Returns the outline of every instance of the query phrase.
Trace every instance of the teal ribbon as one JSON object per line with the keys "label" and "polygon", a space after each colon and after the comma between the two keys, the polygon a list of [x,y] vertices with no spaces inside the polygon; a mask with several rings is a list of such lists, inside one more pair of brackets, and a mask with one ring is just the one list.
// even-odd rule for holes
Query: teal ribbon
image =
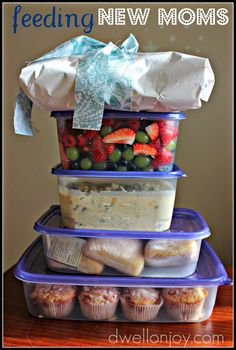
{"label": "teal ribbon", "polygon": [[[91,38],[84,36],[74,38],[63,44],[31,63],[42,61],[49,59],[70,56],[83,56],[76,68],[75,91],[75,100],[76,106],[73,118],[73,128],[99,130],[101,126],[105,103],[116,109],[131,110],[132,77],[130,67],[133,61],[134,54],[137,53],[139,45],[134,36],[131,33],[128,38],[119,47],[111,43],[106,44]],[[20,134],[29,135],[33,135],[31,124],[31,115],[32,103],[29,105],[29,98],[21,91],[17,97],[14,119],[15,132]]]}

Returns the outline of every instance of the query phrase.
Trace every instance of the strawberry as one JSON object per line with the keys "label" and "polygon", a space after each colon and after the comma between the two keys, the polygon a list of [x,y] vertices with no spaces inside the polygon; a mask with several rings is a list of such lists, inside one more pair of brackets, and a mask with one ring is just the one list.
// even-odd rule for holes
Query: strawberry
{"label": "strawberry", "polygon": [[91,158],[93,161],[100,162],[106,161],[107,157],[107,155],[100,136],[98,133],[93,139],[93,141],[91,147]]}
{"label": "strawberry", "polygon": [[176,137],[177,135],[178,137],[178,128],[177,127],[173,127],[172,130]]}
{"label": "strawberry", "polygon": [[70,161],[68,161],[64,147],[62,142],[59,143],[60,154],[62,162],[63,168],[65,169],[69,169],[70,165]]}
{"label": "strawberry", "polygon": [[157,150],[158,150],[162,147],[161,143],[160,138],[157,138],[157,139],[153,141],[150,143],[149,142],[149,146],[150,146],[156,149]]}
{"label": "strawberry", "polygon": [[83,153],[90,152],[90,147],[88,145],[84,145],[86,146],[80,147],[79,152],[83,154]]}
{"label": "strawberry", "polygon": [[103,144],[104,147],[107,155],[111,154],[114,150],[115,148],[115,144],[111,144],[113,143],[109,144]]}
{"label": "strawberry", "polygon": [[62,163],[63,169],[67,169],[66,170],[70,169],[71,165],[71,162],[69,161],[62,161]]}
{"label": "strawberry", "polygon": [[66,135],[64,136],[63,136],[62,140],[64,145],[67,147],[74,147],[76,145],[76,141],[73,135]]}
{"label": "strawberry", "polygon": [[139,120],[135,119],[132,120],[132,119],[126,121],[127,126],[136,132],[139,130],[141,124]]}
{"label": "strawberry", "polygon": [[157,122],[155,122],[151,124],[146,127],[145,128],[146,131],[152,141],[156,140],[159,134],[159,127]]}
{"label": "strawberry", "polygon": [[79,134],[81,135],[77,135],[77,138],[76,136],[78,144],[80,147],[84,146],[88,144],[88,138],[83,134]]}
{"label": "strawberry", "polygon": [[177,137],[178,133],[178,127],[176,127],[176,122],[171,120],[161,120],[160,122],[159,120],[158,126],[159,124],[159,129],[170,130],[176,134]]}
{"label": "strawberry", "polygon": [[110,126],[114,124],[114,119],[108,118],[104,118],[102,124],[104,126]]}
{"label": "strawberry", "polygon": [[172,160],[172,153],[164,148],[161,148],[157,153],[157,154],[153,160],[152,159],[151,165],[154,169],[160,166],[166,165],[170,163]]}
{"label": "strawberry", "polygon": [[84,152],[90,152],[90,147],[88,146],[84,146],[83,149]]}
{"label": "strawberry", "polygon": [[154,157],[157,153],[157,150],[151,146],[146,144],[135,143],[133,146],[133,149],[134,155],[149,155]]}
{"label": "strawberry", "polygon": [[161,120],[158,122],[159,128],[164,128],[168,129],[169,122],[166,120]]}
{"label": "strawberry", "polygon": [[94,161],[98,162],[102,162],[106,161],[107,157],[105,152],[104,154],[105,151],[104,150],[96,149],[92,151],[91,154],[91,159]]}
{"label": "strawberry", "polygon": [[164,147],[168,145],[170,141],[171,141],[176,137],[176,133],[170,130],[162,128],[160,128],[160,138],[162,143],[162,147],[163,145]]}
{"label": "strawberry", "polygon": [[113,126],[114,130],[116,130],[120,128],[123,124],[123,121],[121,120],[116,120]]}
{"label": "strawberry", "polygon": [[90,140],[94,138],[92,137],[95,137],[98,133],[98,131],[92,130],[86,130],[88,131],[84,131],[86,132],[84,133],[86,137]]}
{"label": "strawberry", "polygon": [[132,145],[135,139],[135,133],[132,129],[128,128],[121,128],[105,136],[102,141],[105,143],[110,143],[127,144]]}

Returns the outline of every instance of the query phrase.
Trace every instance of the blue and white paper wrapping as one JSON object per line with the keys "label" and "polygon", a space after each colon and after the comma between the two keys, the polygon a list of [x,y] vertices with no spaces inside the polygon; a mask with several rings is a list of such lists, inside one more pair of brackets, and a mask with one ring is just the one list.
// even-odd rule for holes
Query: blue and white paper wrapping
{"label": "blue and white paper wrapping", "polygon": [[15,133],[27,135],[32,135],[31,120],[31,101],[42,110],[53,111],[74,110],[73,127],[83,129],[99,130],[101,126],[104,108],[117,110],[163,112],[182,111],[201,107],[201,100],[208,101],[214,85],[214,75],[208,59],[175,52],[145,53],[138,53],[138,43],[131,33],[120,47],[111,43],[106,44],[91,38],[84,36],[77,37],[59,46],[22,69],[20,76],[20,86],[22,90],[18,96],[14,118]]}

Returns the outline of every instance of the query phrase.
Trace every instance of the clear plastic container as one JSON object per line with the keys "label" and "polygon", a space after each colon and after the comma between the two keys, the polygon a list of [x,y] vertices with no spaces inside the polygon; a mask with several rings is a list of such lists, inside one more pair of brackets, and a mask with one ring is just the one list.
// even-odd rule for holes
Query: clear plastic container
{"label": "clear plastic container", "polygon": [[105,111],[102,125],[100,131],[86,130],[76,129],[72,128],[72,123],[73,111],[65,112],[52,112],[51,116],[56,117],[59,142],[60,153],[62,165],[64,169],[88,170],[125,171],[140,171],[144,170],[153,171],[171,171],[173,167],[178,136],[179,121],[185,118],[184,114],[179,112],[171,113],[161,113]]}
{"label": "clear plastic container", "polygon": [[179,177],[185,176],[182,170],[175,165],[172,172],[118,172],[70,170],[63,169],[58,165],[52,169],[52,173],[58,176],[59,194],[62,216],[63,225],[70,228],[132,230],[143,231],[163,231],[169,229],[173,212],[176,191],[177,181]]}
{"label": "clear plastic container", "polygon": [[42,234],[45,255],[47,266],[52,270],[62,273],[81,273],[103,275],[122,275],[149,277],[185,277],[194,273],[196,269],[202,240],[210,235],[210,230],[203,218],[198,212],[188,209],[174,208],[170,230],[163,232],[104,230],[73,229],[63,228],[60,207],[56,205],[50,207],[48,211],[40,217],[34,225],[34,229]]}
{"label": "clear plastic container", "polygon": [[26,251],[20,259],[15,269],[15,276],[24,283],[25,298],[29,312],[34,316],[56,319],[127,322],[199,322],[208,319],[212,314],[217,294],[218,286],[231,283],[221,262],[210,246],[204,240],[196,272],[192,277],[170,279],[166,278],[153,279],[136,277],[84,276],[79,276],[54,273],[48,271],[47,269],[41,237],[38,238]]}

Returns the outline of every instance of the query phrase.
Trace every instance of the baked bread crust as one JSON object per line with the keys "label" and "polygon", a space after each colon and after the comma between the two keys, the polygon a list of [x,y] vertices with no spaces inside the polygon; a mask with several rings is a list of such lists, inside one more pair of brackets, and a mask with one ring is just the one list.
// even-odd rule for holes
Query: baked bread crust
{"label": "baked bread crust", "polygon": [[89,238],[86,242],[83,252],[85,256],[98,261],[101,263],[116,269],[119,271],[129,275],[135,276],[140,274],[144,266],[144,262],[143,245],[142,241],[137,239],[126,239],[94,238]]}

